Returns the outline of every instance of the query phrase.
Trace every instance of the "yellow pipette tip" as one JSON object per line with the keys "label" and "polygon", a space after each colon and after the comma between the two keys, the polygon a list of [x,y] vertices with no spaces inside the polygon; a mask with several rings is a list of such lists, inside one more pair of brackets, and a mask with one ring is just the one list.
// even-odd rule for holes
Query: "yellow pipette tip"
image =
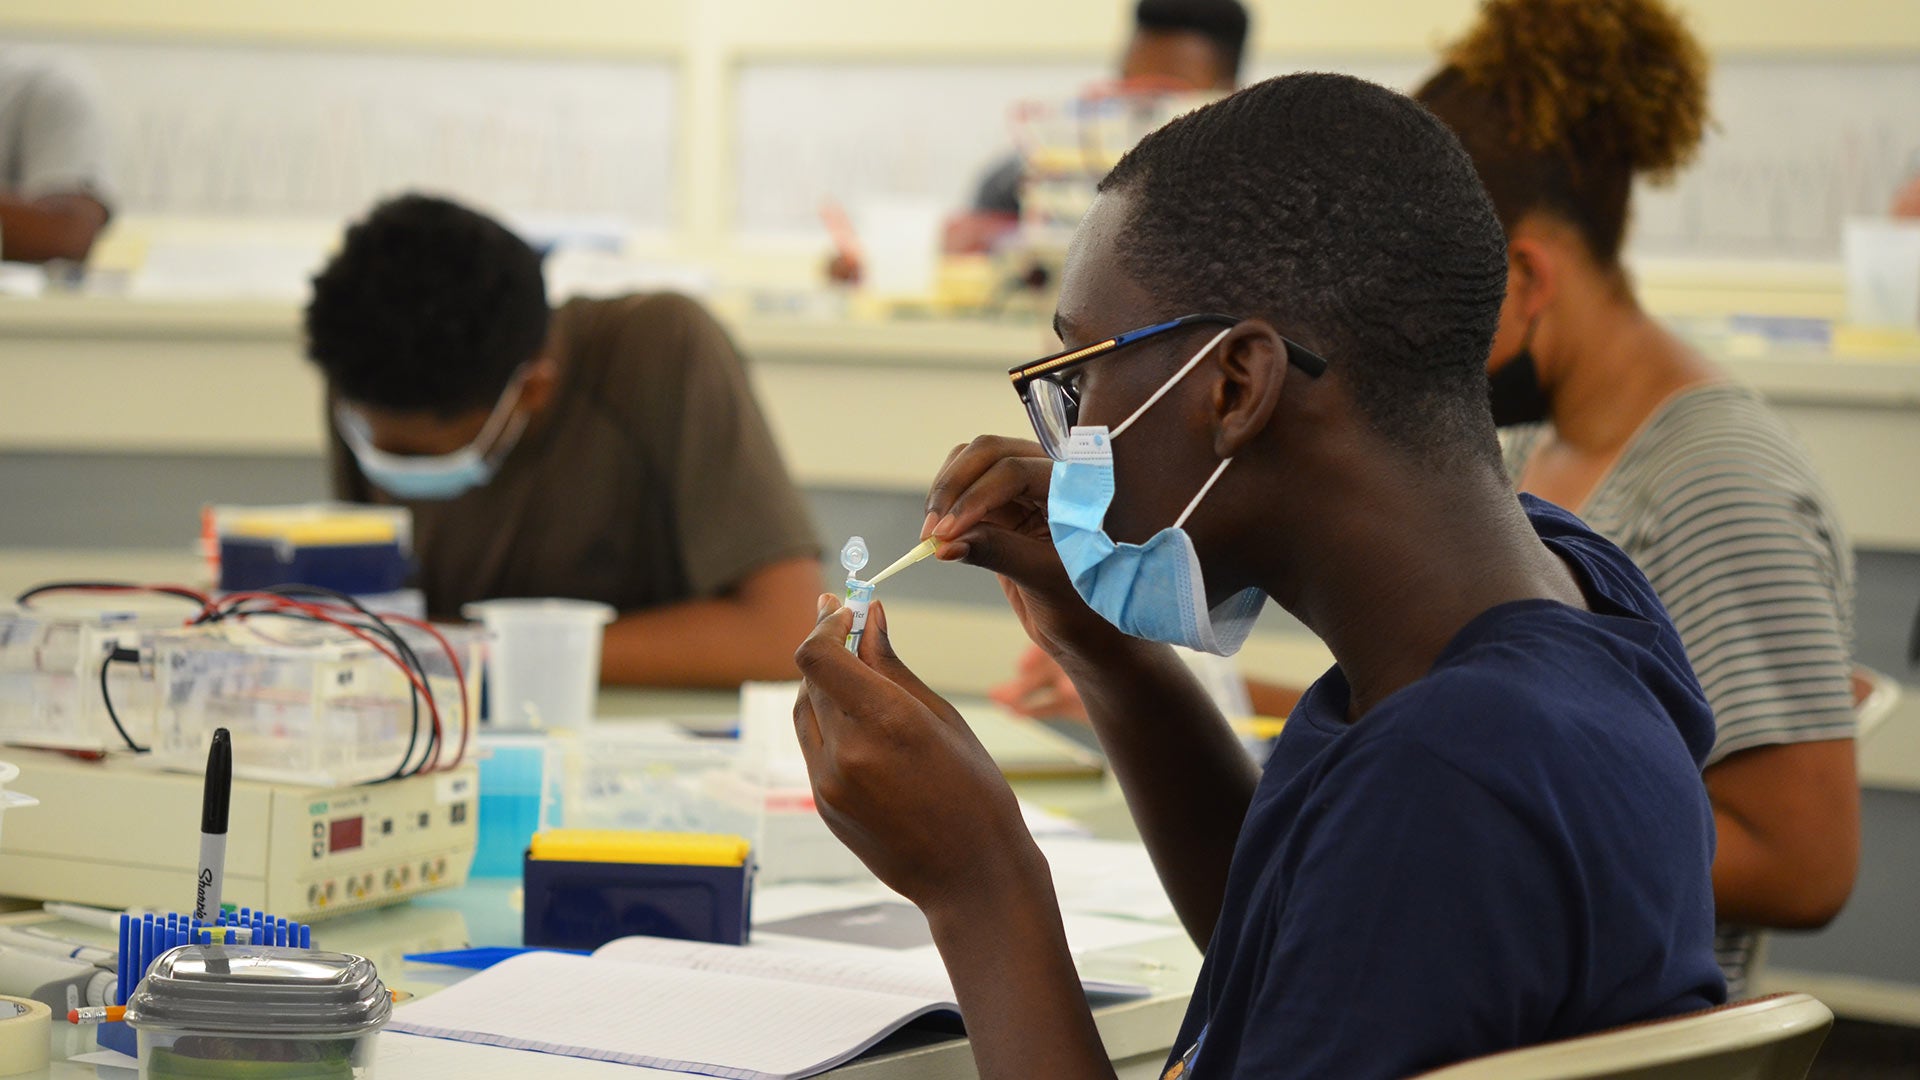
{"label": "yellow pipette tip", "polygon": [[930,537],[920,543],[893,563],[869,579],[866,584],[876,585],[897,573],[933,554],[938,549],[938,541]]}

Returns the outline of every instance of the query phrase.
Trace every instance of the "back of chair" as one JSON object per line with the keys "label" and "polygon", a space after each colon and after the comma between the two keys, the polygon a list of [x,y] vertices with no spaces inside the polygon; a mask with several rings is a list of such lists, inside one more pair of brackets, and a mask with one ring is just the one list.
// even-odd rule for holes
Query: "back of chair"
{"label": "back of chair", "polygon": [[1579,1080],[1604,1077],[1637,1080],[1804,1080],[1833,1022],[1833,1013],[1822,1003],[1806,994],[1784,993],[1471,1060],[1425,1074],[1425,1080]]}

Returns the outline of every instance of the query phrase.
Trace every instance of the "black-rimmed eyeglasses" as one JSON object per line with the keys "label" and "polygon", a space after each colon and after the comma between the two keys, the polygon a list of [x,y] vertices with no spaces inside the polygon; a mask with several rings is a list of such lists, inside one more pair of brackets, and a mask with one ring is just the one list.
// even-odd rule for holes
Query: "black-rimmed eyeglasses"
{"label": "black-rimmed eyeglasses", "polygon": [[[1193,314],[1126,332],[1085,347],[1067,350],[1013,367],[1008,371],[1014,388],[1024,404],[1040,444],[1052,459],[1063,461],[1070,429],[1078,423],[1080,401],[1069,373],[1088,362],[1112,354],[1119,349],[1193,325],[1210,324],[1230,327],[1244,320],[1223,314]],[[1327,360],[1283,336],[1288,362],[1312,377],[1325,372]]]}

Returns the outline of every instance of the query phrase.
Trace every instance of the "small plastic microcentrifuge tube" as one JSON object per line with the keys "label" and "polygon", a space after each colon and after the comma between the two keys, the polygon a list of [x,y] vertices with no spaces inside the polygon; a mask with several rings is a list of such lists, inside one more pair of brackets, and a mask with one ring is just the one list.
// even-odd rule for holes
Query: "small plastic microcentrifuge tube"
{"label": "small plastic microcentrifuge tube", "polygon": [[846,601],[854,616],[853,626],[845,644],[849,651],[857,651],[864,629],[874,591],[873,585],[860,579],[857,574],[869,563],[869,552],[863,537],[855,535],[848,540],[841,551],[841,564],[848,574],[846,585]]}
{"label": "small plastic microcentrifuge tube", "polygon": [[875,589],[873,584],[849,576],[847,583],[847,603],[853,612],[854,618],[851,630],[846,642],[849,651],[857,652],[860,641],[863,635]]}

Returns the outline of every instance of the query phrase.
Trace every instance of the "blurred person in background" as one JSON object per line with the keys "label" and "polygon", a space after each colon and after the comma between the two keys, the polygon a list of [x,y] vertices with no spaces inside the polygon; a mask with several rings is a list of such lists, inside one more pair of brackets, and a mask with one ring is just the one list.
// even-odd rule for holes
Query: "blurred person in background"
{"label": "blurred person in background", "polygon": [[1860,848],[1850,652],[1854,568],[1851,545],[1804,447],[1761,397],[1682,341],[1640,306],[1621,256],[1634,178],[1665,181],[1694,157],[1707,122],[1707,55],[1673,10],[1657,0],[1492,0],[1415,96],[1460,135],[1509,234],[1509,286],[1489,361],[1493,412],[1503,431],[1508,470],[1518,488],[1572,509],[1636,560],[1668,607],[1715,714],[1718,736],[1703,772],[1718,825],[1713,880],[1720,926],[1717,948],[1733,997],[1743,994],[1760,927],[1811,928],[1830,922],[1851,892]]}
{"label": "blurred person in background", "polygon": [[1892,216],[1904,218],[1920,218],[1920,174],[1915,174],[1897,195],[1891,208]]}
{"label": "blurred person in background", "polygon": [[[1248,13],[1238,0],[1140,0],[1135,9],[1134,28],[1120,59],[1117,88],[1124,90],[1227,93],[1237,88],[1249,31]],[[987,171],[979,182],[970,208],[947,221],[943,245],[951,253],[985,252],[1018,225],[1024,166],[1019,154],[1010,154]],[[857,268],[837,262],[828,271],[839,281],[857,278]]]}
{"label": "blurred person in background", "polygon": [[85,72],[52,56],[0,48],[0,259],[23,262],[84,261],[111,215],[106,179],[107,140],[94,87]]}
{"label": "blurred person in background", "polygon": [[743,359],[714,317],[687,297],[657,292],[604,300],[574,299],[550,310],[538,253],[492,219],[443,199],[410,194],[382,204],[349,229],[339,252],[315,279],[305,319],[308,354],[327,379],[333,492],[342,500],[403,505],[413,514],[420,583],[431,615],[457,618],[467,602],[500,597],[569,597],[606,603],[620,615],[605,631],[602,677],[612,683],[720,687],[793,677],[792,651],[806,633],[821,580],[818,538],[748,383]]}
{"label": "blurred person in background", "polygon": [[[1122,55],[1118,75],[1121,87],[1136,86],[1149,90],[1208,91],[1230,92],[1238,86],[1249,28],[1248,14],[1237,0],[1140,0],[1135,10],[1135,28]],[[1019,192],[1023,169],[1021,159],[1014,154],[993,167],[980,181],[972,209],[977,213],[1019,216]]]}

